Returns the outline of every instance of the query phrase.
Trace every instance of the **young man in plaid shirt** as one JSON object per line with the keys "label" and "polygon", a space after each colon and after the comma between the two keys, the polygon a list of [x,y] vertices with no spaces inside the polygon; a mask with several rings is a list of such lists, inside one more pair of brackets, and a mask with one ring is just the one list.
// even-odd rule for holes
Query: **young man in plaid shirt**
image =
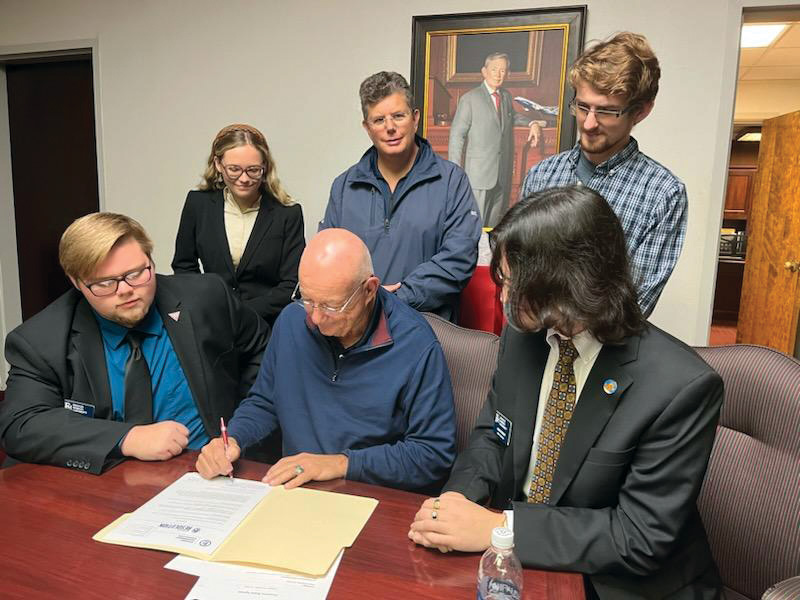
{"label": "young man in plaid shirt", "polygon": [[534,166],[527,175],[521,193],[521,199],[545,188],[580,183],[601,193],[621,221],[638,291],[638,302],[645,317],[651,313],[680,255],[686,231],[687,198],[684,184],[666,168],[640,151],[630,131],[651,112],[658,89],[660,70],[658,60],[643,35],[624,32],[587,50],[572,66],[569,76],[576,93],[570,107],[577,120],[580,136],[574,148],[551,157]]}

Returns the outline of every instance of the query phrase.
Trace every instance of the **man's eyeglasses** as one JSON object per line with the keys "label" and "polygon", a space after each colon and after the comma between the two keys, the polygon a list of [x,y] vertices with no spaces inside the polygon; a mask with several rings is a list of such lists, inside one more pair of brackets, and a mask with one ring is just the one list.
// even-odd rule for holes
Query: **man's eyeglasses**
{"label": "man's eyeglasses", "polygon": [[367,121],[370,126],[374,128],[381,128],[387,125],[390,119],[394,125],[402,125],[406,123],[411,114],[408,112],[397,112],[387,116],[380,116],[369,119]]}
{"label": "man's eyeglasses", "polygon": [[119,277],[110,278],[90,283],[82,282],[90,291],[94,295],[98,297],[103,297],[112,295],[116,293],[120,282],[124,281],[131,287],[139,287],[148,283],[152,277],[152,264],[142,269],[138,269],[129,272]]}
{"label": "man's eyeglasses", "polygon": [[633,109],[635,105],[630,105],[623,108],[598,108],[589,106],[574,99],[570,103],[570,111],[573,116],[578,116],[585,118],[590,113],[594,113],[596,120],[606,122],[618,120],[624,114]]}
{"label": "man's eyeglasses", "polygon": [[296,286],[291,297],[292,301],[303,306],[307,312],[312,312],[316,308],[326,313],[333,314],[339,314],[344,312],[369,278],[362,281],[353,291],[344,303],[340,307],[335,307],[322,303],[315,303],[309,300],[303,298],[299,282]]}
{"label": "man's eyeglasses", "polygon": [[263,175],[265,171],[265,166],[251,166],[244,168],[238,165],[223,165],[222,166],[225,172],[230,178],[235,180],[239,178],[243,172],[246,173],[249,178],[255,180],[260,179]]}

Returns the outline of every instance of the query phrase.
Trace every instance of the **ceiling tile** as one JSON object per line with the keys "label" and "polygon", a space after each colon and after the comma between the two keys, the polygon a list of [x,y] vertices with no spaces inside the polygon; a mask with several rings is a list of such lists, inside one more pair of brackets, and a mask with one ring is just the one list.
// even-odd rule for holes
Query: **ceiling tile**
{"label": "ceiling tile", "polygon": [[750,67],[747,71],[740,79],[749,81],[760,80],[779,79],[777,80],[800,79],[800,66],[790,66],[786,67]]}
{"label": "ceiling tile", "polygon": [[766,49],[764,48],[742,48],[740,51],[740,66],[751,66],[756,64],[758,60],[764,53]]}
{"label": "ceiling tile", "polygon": [[793,23],[787,31],[785,31],[778,41],[773,46],[777,48],[800,48],[800,23]]}
{"label": "ceiling tile", "polygon": [[800,66],[800,48],[768,48],[756,63],[757,67],[782,66]]}

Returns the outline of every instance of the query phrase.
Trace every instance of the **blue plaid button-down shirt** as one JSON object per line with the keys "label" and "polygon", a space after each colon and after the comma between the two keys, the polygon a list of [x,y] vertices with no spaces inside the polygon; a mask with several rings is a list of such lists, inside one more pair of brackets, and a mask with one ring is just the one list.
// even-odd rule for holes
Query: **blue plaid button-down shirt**
{"label": "blue plaid button-down shirt", "polygon": [[[666,168],[639,151],[637,141],[632,138],[624,149],[597,167],[587,185],[605,198],[620,220],[626,239],[626,243],[639,296],[639,304],[645,317],[651,313],[679,257],[685,237],[687,218],[687,197],[684,184]],[[546,159],[533,167],[526,176],[520,198],[547,188],[579,183],[576,172],[581,147],[577,143],[574,148]]]}

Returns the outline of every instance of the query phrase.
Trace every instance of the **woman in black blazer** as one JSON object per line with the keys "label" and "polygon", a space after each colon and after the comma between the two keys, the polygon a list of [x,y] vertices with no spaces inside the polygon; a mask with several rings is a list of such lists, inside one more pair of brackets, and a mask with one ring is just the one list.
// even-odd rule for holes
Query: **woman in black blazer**
{"label": "woman in black blazer", "polygon": [[283,189],[278,179],[274,162],[263,134],[255,128],[245,124],[234,124],[222,129],[215,138],[199,190],[188,193],[180,221],[172,267],[175,272],[201,272],[219,274],[243,302],[272,324],[283,307],[287,305],[297,282],[298,263],[305,245],[302,210]]}

